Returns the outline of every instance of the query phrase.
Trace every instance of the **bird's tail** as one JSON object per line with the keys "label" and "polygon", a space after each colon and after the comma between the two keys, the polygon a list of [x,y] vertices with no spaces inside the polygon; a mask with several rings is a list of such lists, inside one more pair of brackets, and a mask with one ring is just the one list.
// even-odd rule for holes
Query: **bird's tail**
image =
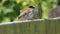
{"label": "bird's tail", "polygon": [[22,17],[19,15],[18,18],[19,19]]}

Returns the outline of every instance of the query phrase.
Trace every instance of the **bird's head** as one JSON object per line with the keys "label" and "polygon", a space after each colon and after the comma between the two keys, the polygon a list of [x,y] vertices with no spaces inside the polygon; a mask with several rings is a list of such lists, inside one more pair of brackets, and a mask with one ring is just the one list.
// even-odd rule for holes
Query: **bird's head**
{"label": "bird's head", "polygon": [[36,7],[30,6],[28,7],[30,8],[34,8]]}

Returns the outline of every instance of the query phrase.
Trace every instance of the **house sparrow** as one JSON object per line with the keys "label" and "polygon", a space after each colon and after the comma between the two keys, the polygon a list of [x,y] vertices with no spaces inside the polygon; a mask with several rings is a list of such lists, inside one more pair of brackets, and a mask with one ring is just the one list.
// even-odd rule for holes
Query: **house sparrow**
{"label": "house sparrow", "polygon": [[21,12],[18,18],[18,19],[22,20],[23,19],[24,20],[33,19],[34,13],[34,7],[32,6],[28,6],[25,10]]}

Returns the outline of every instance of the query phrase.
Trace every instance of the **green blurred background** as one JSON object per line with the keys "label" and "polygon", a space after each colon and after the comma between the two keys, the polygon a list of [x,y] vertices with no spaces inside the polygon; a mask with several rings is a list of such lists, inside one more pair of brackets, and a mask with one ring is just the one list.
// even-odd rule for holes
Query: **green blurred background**
{"label": "green blurred background", "polygon": [[31,5],[36,6],[36,4],[38,8],[37,8],[39,13],[39,17],[42,18],[48,18],[47,13],[48,15],[48,10],[57,6],[60,4],[60,0],[0,0],[0,23],[5,22],[11,22],[15,20],[19,14],[21,9],[24,9],[27,5]]}

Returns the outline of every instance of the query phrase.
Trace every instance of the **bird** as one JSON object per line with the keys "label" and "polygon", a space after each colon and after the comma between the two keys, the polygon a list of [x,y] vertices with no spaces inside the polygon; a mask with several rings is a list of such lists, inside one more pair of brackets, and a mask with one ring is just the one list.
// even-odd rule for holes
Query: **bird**
{"label": "bird", "polygon": [[32,6],[28,6],[25,10],[22,11],[18,17],[18,19],[22,20],[26,20],[33,19],[34,15],[34,8],[36,8]]}

